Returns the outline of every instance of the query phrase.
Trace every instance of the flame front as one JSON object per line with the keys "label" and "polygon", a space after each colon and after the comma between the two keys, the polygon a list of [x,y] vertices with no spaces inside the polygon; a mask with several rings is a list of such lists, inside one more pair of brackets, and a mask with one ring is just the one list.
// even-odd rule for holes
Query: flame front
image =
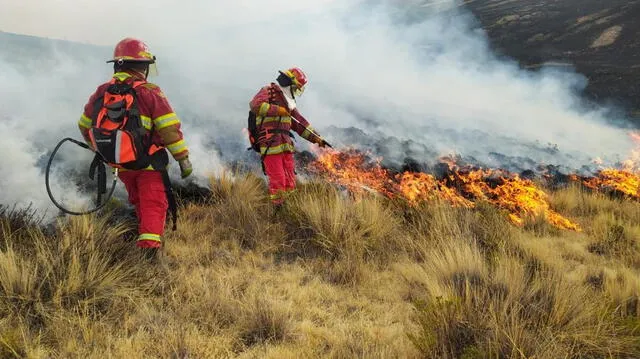
{"label": "flame front", "polygon": [[615,192],[620,193],[629,198],[640,199],[640,133],[632,131],[629,135],[636,144],[636,148],[632,150],[627,160],[623,161],[620,168],[604,168],[599,171],[597,177],[594,177],[582,179],[582,183],[587,187],[593,190],[608,192]]}
{"label": "flame front", "polygon": [[436,178],[431,175],[419,172],[405,172],[396,176],[398,193],[410,203],[414,205],[424,201],[432,201],[438,199],[445,200],[453,205],[465,207],[469,208],[473,207],[473,203],[461,195],[451,188],[442,185]]}
{"label": "flame front", "polygon": [[625,170],[609,169],[604,169],[599,172],[598,177],[589,178],[582,180],[585,186],[594,190],[605,191],[613,191],[621,193],[631,198],[640,199],[640,195],[639,191],[640,187],[640,177],[638,172],[633,173]]}
{"label": "flame front", "polygon": [[312,169],[325,175],[329,181],[342,185],[352,192],[359,192],[363,190],[370,190],[389,196],[393,196],[393,190],[389,188],[391,183],[388,172],[380,166],[379,160],[372,164],[367,164],[365,155],[355,151],[351,151],[341,152],[328,150],[311,165]]}
{"label": "flame front", "polygon": [[534,183],[507,172],[495,170],[459,170],[452,159],[447,160],[451,174],[445,178],[440,180],[429,174],[421,172],[405,172],[393,175],[381,167],[378,160],[372,164],[367,162],[364,154],[354,150],[340,152],[330,150],[322,152],[312,166],[312,170],[332,182],[348,188],[351,192],[360,192],[369,189],[391,198],[399,197],[404,199],[413,206],[425,201],[444,200],[454,206],[469,208],[473,208],[478,201],[486,201],[509,212],[509,218],[515,225],[523,225],[527,216],[542,216],[553,225],[560,228],[581,231],[579,226],[551,209],[545,192],[536,187]]}

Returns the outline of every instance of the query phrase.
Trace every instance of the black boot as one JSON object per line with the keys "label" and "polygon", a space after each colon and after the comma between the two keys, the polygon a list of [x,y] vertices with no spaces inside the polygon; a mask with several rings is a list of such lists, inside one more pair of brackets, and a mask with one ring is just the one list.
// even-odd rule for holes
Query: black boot
{"label": "black boot", "polygon": [[156,261],[158,257],[159,253],[158,254],[159,248],[142,248],[143,255],[146,260],[152,262]]}
{"label": "black boot", "polygon": [[279,203],[274,205],[274,212],[277,214],[282,211],[282,210],[284,206],[284,204],[283,203]]}

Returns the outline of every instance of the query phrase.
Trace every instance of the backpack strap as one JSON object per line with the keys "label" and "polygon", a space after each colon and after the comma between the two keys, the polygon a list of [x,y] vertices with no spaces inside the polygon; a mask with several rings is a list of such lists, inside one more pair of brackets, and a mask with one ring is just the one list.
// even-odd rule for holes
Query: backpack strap
{"label": "backpack strap", "polygon": [[267,136],[271,134],[286,134],[293,138],[294,138],[294,136],[292,132],[290,131],[278,128],[274,129],[266,129],[262,131],[265,133],[266,137]]}
{"label": "backpack strap", "polygon": [[[261,163],[263,172],[266,176],[266,170],[264,162],[264,159],[268,152],[268,151],[273,143],[274,139],[272,136],[265,150],[264,154],[261,154]],[[282,121],[282,116],[281,116],[278,122],[277,128],[270,131],[282,130],[280,128]],[[261,123],[260,131],[262,131],[262,127],[264,123],[265,122]]]}
{"label": "backpack strap", "polygon": [[105,163],[102,157],[97,153],[96,154],[90,166],[89,173],[89,178],[93,181],[97,170],[97,180],[98,184],[97,193],[96,204],[100,206],[102,199],[102,195],[106,194],[106,170]]}
{"label": "backpack strap", "polygon": [[[104,93],[101,94],[101,95],[97,97],[94,103],[93,119],[95,120],[103,104]],[[131,85],[132,90],[133,88],[132,94],[135,99],[136,95],[135,89],[138,87],[147,83],[148,82],[140,80],[138,81],[134,81]],[[111,80],[107,82],[109,86],[114,85],[118,82],[116,78],[111,78]],[[105,88],[105,92],[108,91],[109,87]]]}

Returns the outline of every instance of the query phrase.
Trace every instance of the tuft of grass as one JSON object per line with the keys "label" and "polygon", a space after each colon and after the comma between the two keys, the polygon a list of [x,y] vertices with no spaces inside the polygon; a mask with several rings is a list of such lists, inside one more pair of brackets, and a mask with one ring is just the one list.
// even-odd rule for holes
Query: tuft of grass
{"label": "tuft of grass", "polygon": [[538,237],[556,237],[562,235],[562,230],[551,224],[544,215],[533,216],[525,217],[523,229],[528,231],[532,233]]}
{"label": "tuft of grass", "polygon": [[[31,332],[38,332],[50,339],[55,337],[55,328],[49,327],[59,313],[73,313],[83,311],[91,316],[100,316],[108,320],[117,320],[124,309],[128,308],[149,289],[150,285],[144,281],[150,277],[139,263],[142,257],[127,248],[131,245],[121,238],[129,229],[122,226],[106,226],[107,219],[94,217],[75,217],[59,223],[58,233],[53,237],[46,237],[40,230],[34,229],[22,233],[11,231],[12,235],[22,238],[6,238],[7,248],[0,252],[0,315],[14,318],[23,324],[20,328],[26,338]],[[24,246],[27,240],[32,247]],[[21,245],[15,248],[13,243]],[[14,346],[4,343],[9,348]]]}
{"label": "tuft of grass", "polygon": [[283,215],[287,222],[292,240],[313,245],[330,259],[347,258],[352,260],[370,258],[377,256],[383,257],[398,249],[401,239],[397,234],[399,230],[399,222],[392,213],[392,209],[377,197],[364,196],[353,201],[337,192],[322,186],[307,186],[300,189],[288,199],[286,211]]}
{"label": "tuft of grass", "polygon": [[[25,237],[23,234],[28,234],[29,231],[37,230],[41,229],[43,218],[44,217],[38,216],[37,211],[30,206],[19,208],[16,205],[10,208],[6,206],[0,206],[0,249],[6,249],[7,245],[10,244],[14,246],[21,245],[17,241]],[[23,245],[28,246],[31,244],[27,242]]]}
{"label": "tuft of grass", "polygon": [[211,180],[212,202],[214,210],[209,219],[224,229],[219,234],[230,240],[237,240],[243,247],[251,249],[264,242],[271,232],[269,219],[273,214],[273,210],[266,199],[267,191],[263,181],[251,173],[241,174],[234,176],[225,172],[220,178]]}
{"label": "tuft of grass", "polygon": [[590,234],[593,241],[589,248],[590,252],[602,255],[624,257],[638,252],[638,240],[640,240],[640,226],[635,226],[629,225],[618,219],[610,213],[604,212],[594,217],[590,230]]}
{"label": "tuft of grass", "polygon": [[250,346],[266,344],[280,343],[286,340],[291,334],[291,317],[287,308],[282,304],[262,297],[257,293],[244,302],[240,308],[241,312],[239,320],[240,339],[245,346]]}
{"label": "tuft of grass", "polygon": [[427,276],[424,281],[429,293],[428,299],[415,302],[416,320],[421,328],[410,337],[426,357],[441,358],[457,358],[472,352],[480,352],[487,356],[508,357],[518,356],[529,357],[553,358],[562,353],[562,357],[598,357],[610,355],[621,356],[630,355],[638,350],[636,338],[617,323],[612,316],[603,315],[607,310],[606,301],[598,300],[595,294],[581,284],[569,282],[561,274],[553,272],[542,272],[533,277],[527,274],[526,268],[514,258],[503,257],[494,269],[486,266],[478,250],[461,243],[448,243],[430,253],[433,262],[424,264]]}
{"label": "tuft of grass", "polygon": [[552,208],[568,216],[589,219],[593,218],[602,213],[607,213],[626,222],[631,225],[640,225],[640,207],[635,201],[631,201],[618,198],[613,198],[604,194],[591,191],[579,185],[572,185],[562,190],[550,193],[549,197]]}
{"label": "tuft of grass", "polygon": [[399,206],[398,210],[403,219],[403,230],[410,234],[412,239],[409,245],[417,255],[420,260],[428,260],[424,255],[424,250],[443,242],[464,240],[477,246],[486,256],[490,260],[505,250],[516,235],[517,231],[508,221],[502,212],[486,202],[479,202],[474,209],[455,208],[443,203],[433,202],[414,207]]}
{"label": "tuft of grass", "polygon": [[33,334],[36,333],[27,329],[20,319],[12,316],[7,316],[0,319],[0,357],[5,358],[45,358],[48,354],[42,345],[42,336]]}

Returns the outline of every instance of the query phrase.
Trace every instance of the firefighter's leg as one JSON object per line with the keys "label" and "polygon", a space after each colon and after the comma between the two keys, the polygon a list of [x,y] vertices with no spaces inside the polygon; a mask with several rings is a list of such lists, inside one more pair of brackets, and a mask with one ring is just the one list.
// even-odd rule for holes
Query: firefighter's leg
{"label": "firefighter's leg", "polygon": [[285,153],[283,157],[283,165],[285,173],[285,190],[286,196],[290,195],[294,191],[296,187],[296,182],[295,163],[293,153]]}
{"label": "firefighter's leg", "polygon": [[139,223],[141,216],[140,212],[139,199],[139,195],[137,183],[138,171],[122,171],[118,173],[118,177],[123,183],[128,194],[128,200],[135,208],[136,216]]}
{"label": "firefighter's leg", "polygon": [[268,186],[271,202],[276,205],[282,204],[283,200],[283,196],[286,186],[286,177],[283,162],[283,154],[276,154],[272,155],[268,155],[264,157],[264,161],[265,171],[268,178]]}
{"label": "firefighter's leg", "polygon": [[137,246],[144,248],[158,248],[162,246],[161,237],[164,232],[168,202],[166,196],[165,189],[161,173],[157,171],[141,171],[137,183],[139,191],[139,205],[140,209],[139,234]]}

